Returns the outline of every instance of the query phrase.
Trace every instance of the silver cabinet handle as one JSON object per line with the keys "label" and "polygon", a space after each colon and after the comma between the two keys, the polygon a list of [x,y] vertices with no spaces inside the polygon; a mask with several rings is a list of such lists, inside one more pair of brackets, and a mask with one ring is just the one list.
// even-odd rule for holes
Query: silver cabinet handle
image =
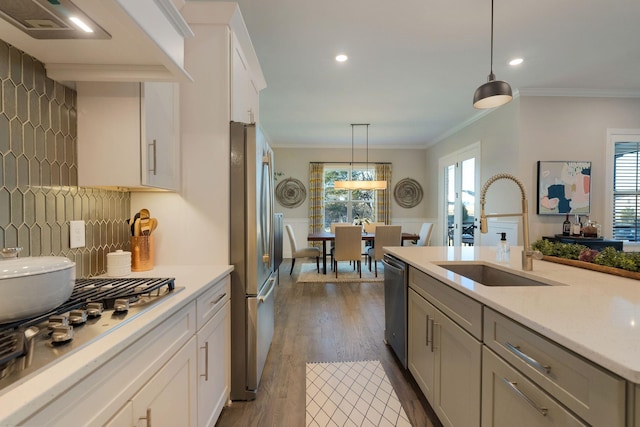
{"label": "silver cabinet handle", "polygon": [[517,395],[521,398],[527,403],[531,406],[543,416],[546,416],[548,412],[547,408],[539,406],[529,397],[522,392],[517,386],[517,382],[508,380],[508,379],[503,377],[502,379],[505,384]]}
{"label": "silver cabinet handle", "polygon": [[209,344],[207,340],[202,348],[200,349],[204,349],[205,353],[205,372],[204,374],[200,374],[200,376],[205,378],[205,381],[208,381],[208,356],[209,350],[208,352]]}
{"label": "silver cabinet handle", "polygon": [[218,295],[215,299],[210,302],[210,305],[215,305],[222,300],[226,295],[226,291],[225,293]]}
{"label": "silver cabinet handle", "polygon": [[512,345],[510,342],[505,342],[505,347],[528,364],[537,370],[544,374],[549,374],[552,368],[548,365],[544,365],[537,361],[531,357],[520,351],[520,347],[516,345]]}
{"label": "silver cabinet handle", "polygon": [[152,165],[153,163],[153,168],[148,171],[152,172],[154,176],[155,175],[157,174],[157,142],[155,138],[151,144],[150,144],[153,150],[153,158]]}
{"label": "silver cabinet handle", "polygon": [[426,317],[426,340],[425,344],[427,348],[429,347],[431,340],[430,342],[429,325],[430,317],[428,314]]}
{"label": "silver cabinet handle", "polygon": [[147,427],[152,427],[151,420],[151,409],[149,408],[147,408],[146,413],[146,417],[140,417],[139,420],[146,420],[146,423]]}
{"label": "silver cabinet handle", "polygon": [[428,321],[431,325],[430,341],[431,347],[431,352],[433,353],[435,349],[434,335],[435,335],[435,325],[434,319],[430,318],[429,317]]}

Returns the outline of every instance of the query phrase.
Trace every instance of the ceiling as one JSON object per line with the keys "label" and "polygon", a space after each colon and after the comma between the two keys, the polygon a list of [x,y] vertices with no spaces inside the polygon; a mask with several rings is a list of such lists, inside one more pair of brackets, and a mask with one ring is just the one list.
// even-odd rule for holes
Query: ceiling
{"label": "ceiling", "polygon": [[[369,147],[428,147],[486,111],[472,108],[474,90],[487,79],[490,67],[490,1],[464,0],[451,1],[415,0],[325,0],[317,2],[294,0],[238,0],[267,83],[267,88],[261,92],[260,124],[275,147],[334,147],[351,145],[351,123],[369,123]],[[496,0],[495,5],[494,34],[494,69],[497,79],[509,82],[517,95],[627,96],[640,97],[640,47],[639,38],[640,2],[636,0],[536,0],[516,1]],[[506,64],[514,57],[524,57],[524,63],[514,68]],[[349,55],[347,63],[338,63],[333,59],[339,52]]]}

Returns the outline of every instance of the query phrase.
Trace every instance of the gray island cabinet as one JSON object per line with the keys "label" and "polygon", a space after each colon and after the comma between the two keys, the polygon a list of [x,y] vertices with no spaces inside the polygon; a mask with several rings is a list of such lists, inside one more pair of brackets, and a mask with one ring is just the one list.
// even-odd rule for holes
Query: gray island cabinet
{"label": "gray island cabinet", "polygon": [[[627,279],[610,278],[602,273],[576,271],[570,267],[537,261],[532,272],[521,272],[517,261],[508,265],[495,262],[495,249],[491,248],[388,248],[388,252],[409,264],[408,297],[408,369],[444,426],[603,426],[640,427],[640,388],[636,369],[618,349],[606,347],[621,331],[607,328],[626,321],[624,310],[616,313],[614,301],[639,306],[640,283]],[[544,282],[541,286],[485,286],[447,270],[438,265],[461,262],[485,264]],[[602,327],[589,329],[604,313],[615,318],[598,320]],[[628,341],[619,346],[633,352]],[[622,328],[635,329],[632,320]]]}

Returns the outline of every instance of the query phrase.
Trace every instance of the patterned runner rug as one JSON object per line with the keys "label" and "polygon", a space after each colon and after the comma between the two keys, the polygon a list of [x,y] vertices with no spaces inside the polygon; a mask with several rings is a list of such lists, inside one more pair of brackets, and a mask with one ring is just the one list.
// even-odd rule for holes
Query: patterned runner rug
{"label": "patterned runner rug", "polygon": [[306,426],[316,427],[333,426],[405,426],[410,427],[411,425],[392,387],[380,362],[376,361],[337,362],[333,363],[306,363]]}

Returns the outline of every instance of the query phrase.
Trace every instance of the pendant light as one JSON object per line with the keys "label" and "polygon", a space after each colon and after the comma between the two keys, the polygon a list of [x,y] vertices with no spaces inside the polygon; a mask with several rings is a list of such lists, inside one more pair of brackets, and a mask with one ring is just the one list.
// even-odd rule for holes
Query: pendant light
{"label": "pendant light", "polygon": [[[383,190],[387,189],[387,181],[375,180],[345,180],[341,181],[334,181],[334,189],[363,190]],[[368,171],[368,128],[370,124],[351,124],[352,130],[352,139],[351,178],[353,178],[354,143],[354,126],[366,126],[366,168]]]}
{"label": "pendant light", "polygon": [[476,89],[473,101],[473,106],[478,109],[487,109],[497,107],[506,104],[512,100],[512,91],[510,85],[504,81],[496,80],[493,71],[493,31],[494,9],[494,1],[491,0],[491,42],[490,73],[488,77],[488,81]]}

